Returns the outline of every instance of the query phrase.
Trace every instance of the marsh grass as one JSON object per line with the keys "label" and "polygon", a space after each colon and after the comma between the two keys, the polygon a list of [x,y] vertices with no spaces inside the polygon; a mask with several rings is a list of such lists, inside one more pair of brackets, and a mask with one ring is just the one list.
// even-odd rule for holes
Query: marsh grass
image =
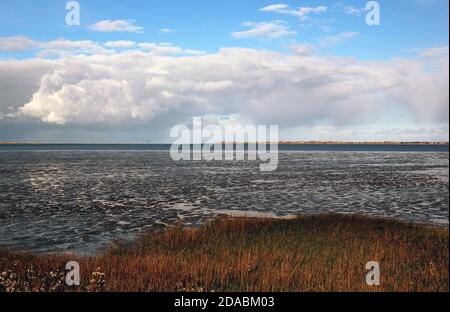
{"label": "marsh grass", "polygon": [[[406,223],[358,216],[322,215],[301,217],[290,220],[242,218],[221,218],[197,228],[186,229],[176,227],[160,232],[144,233],[132,243],[116,241],[104,252],[98,256],[82,257],[71,255],[37,255],[0,250],[0,287],[8,291],[449,291],[449,271],[448,228],[411,225]],[[64,267],[68,260],[78,261],[81,268],[81,286],[69,288],[64,281]],[[381,271],[381,286],[367,286],[365,282],[365,264],[369,261],[379,261]]]}

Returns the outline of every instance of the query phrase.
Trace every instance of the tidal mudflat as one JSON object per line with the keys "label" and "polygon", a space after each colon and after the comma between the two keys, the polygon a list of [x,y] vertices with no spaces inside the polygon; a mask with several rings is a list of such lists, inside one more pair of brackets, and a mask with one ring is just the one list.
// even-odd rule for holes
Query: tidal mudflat
{"label": "tidal mudflat", "polygon": [[172,161],[167,151],[97,150],[19,151],[0,151],[0,245],[39,252],[73,251],[79,253],[93,253],[117,238],[133,239],[141,230],[164,227],[178,223],[188,226],[196,226],[219,215],[284,217],[328,213],[351,214],[355,213],[421,223],[448,226],[449,206],[449,154],[444,152],[419,152],[281,151],[278,168],[275,172],[259,172],[257,162],[245,161]]}

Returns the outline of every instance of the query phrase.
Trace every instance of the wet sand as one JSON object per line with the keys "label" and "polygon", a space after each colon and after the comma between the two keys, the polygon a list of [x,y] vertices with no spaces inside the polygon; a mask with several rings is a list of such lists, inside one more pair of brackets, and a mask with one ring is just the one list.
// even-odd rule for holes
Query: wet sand
{"label": "wet sand", "polygon": [[218,215],[289,217],[299,215],[333,212],[344,214],[356,213],[424,223],[448,226],[449,196],[449,153],[405,152],[280,152],[278,171],[262,173],[258,169],[259,163],[246,161],[194,162],[173,162],[166,151],[111,151],[4,151],[0,153],[0,245],[40,252],[69,251],[92,253],[116,238],[133,239],[142,229],[158,228],[177,223],[192,227]]}

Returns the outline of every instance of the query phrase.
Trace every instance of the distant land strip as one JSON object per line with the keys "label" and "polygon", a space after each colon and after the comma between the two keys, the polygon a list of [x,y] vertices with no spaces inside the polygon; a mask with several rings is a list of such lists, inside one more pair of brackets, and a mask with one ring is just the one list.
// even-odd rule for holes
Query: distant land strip
{"label": "distant land strip", "polygon": [[[295,145],[449,145],[449,141],[292,141],[279,141],[278,144]],[[117,145],[140,144],[144,145],[161,144],[172,144],[170,143],[89,143],[67,142],[58,143],[40,142],[24,142],[6,141],[2,141],[0,145],[9,145],[24,144],[37,145],[41,144],[58,145],[70,144],[91,145]],[[265,142],[235,142],[234,143],[235,144],[264,143]],[[232,142],[219,142],[218,144],[231,144]],[[266,142],[265,143],[272,143],[270,142]]]}

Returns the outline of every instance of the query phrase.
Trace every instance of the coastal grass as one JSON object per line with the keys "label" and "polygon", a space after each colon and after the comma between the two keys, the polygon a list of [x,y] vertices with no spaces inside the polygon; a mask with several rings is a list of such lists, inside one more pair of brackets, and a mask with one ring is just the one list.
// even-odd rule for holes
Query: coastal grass
{"label": "coastal grass", "polygon": [[[4,249],[0,251],[0,287],[7,291],[296,291],[449,291],[449,236],[448,227],[434,227],[422,225],[414,225],[403,222],[359,216],[328,215],[298,217],[294,219],[220,218],[197,228],[172,227],[163,231],[144,233],[133,242],[115,241],[106,251],[94,256],[81,256],[66,254],[36,254],[16,252]],[[65,264],[72,259],[80,263],[81,286],[69,287],[65,285]],[[378,261],[380,265],[380,286],[368,286],[365,281],[366,270],[365,266],[368,261]]]}

